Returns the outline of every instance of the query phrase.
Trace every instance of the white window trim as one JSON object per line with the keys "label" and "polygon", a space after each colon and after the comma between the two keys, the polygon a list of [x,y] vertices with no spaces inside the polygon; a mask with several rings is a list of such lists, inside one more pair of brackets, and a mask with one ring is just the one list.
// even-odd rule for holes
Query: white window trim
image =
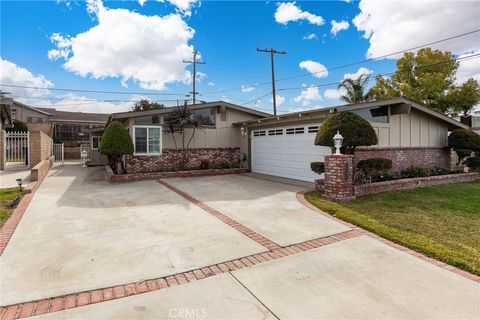
{"label": "white window trim", "polygon": [[91,150],[98,150],[98,147],[96,148],[93,147],[93,142],[94,138],[95,138],[99,139],[98,144],[98,146],[100,146],[100,142],[101,136],[91,136],[90,139]]}
{"label": "white window trim", "polygon": [[[134,150],[134,155],[160,155],[162,154],[163,144],[163,128],[162,126],[150,125],[133,125],[132,136],[135,152]],[[137,153],[136,150],[136,142],[135,144],[136,139],[135,136],[136,128],[147,128],[147,152],[145,153]],[[149,150],[149,145],[148,140],[149,142],[148,128],[158,128],[160,131],[160,136],[159,134],[160,139],[159,144],[160,142],[160,149],[159,147],[160,152],[154,153],[150,153]]]}

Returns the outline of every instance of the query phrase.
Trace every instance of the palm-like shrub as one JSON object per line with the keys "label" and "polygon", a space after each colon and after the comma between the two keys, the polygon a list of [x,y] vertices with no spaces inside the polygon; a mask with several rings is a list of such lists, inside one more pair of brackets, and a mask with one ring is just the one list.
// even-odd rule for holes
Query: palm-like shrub
{"label": "palm-like shrub", "polygon": [[121,174],[125,172],[123,165],[122,160],[123,155],[128,154],[133,154],[134,148],[131,136],[121,123],[117,121],[114,121],[108,125],[104,132],[99,150],[101,154],[107,155],[109,163],[116,174]]}
{"label": "palm-like shrub", "polygon": [[356,114],[348,111],[344,111],[329,115],[319,128],[315,138],[315,145],[327,146],[334,147],[333,136],[339,131],[344,138],[342,150],[344,153],[353,154],[356,147],[359,146],[368,146],[377,144],[378,140],[375,131],[369,122]]}
{"label": "palm-like shrub", "polygon": [[370,94],[367,90],[368,80],[369,82],[369,77],[367,74],[363,74],[355,79],[347,78],[342,81],[337,88],[345,90],[345,94],[340,97],[340,100],[350,104],[353,103],[360,103],[365,102],[370,100]]}

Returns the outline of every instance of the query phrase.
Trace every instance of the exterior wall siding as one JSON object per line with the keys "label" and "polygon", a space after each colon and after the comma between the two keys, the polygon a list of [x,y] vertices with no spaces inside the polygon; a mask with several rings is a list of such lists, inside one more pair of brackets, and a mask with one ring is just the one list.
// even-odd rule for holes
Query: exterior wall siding
{"label": "exterior wall siding", "polygon": [[31,168],[35,166],[43,160],[46,160],[50,158],[52,154],[52,139],[46,134],[40,131],[30,132],[30,166]]}
{"label": "exterior wall siding", "polygon": [[392,160],[393,171],[399,171],[405,168],[412,166],[431,168],[436,167],[451,168],[451,152],[449,148],[425,147],[403,147],[401,148],[359,148],[355,150],[355,167],[359,161],[372,158],[384,158]]}
{"label": "exterior wall siding", "polygon": [[[177,171],[181,168],[181,164],[183,157],[183,153],[181,150],[169,149],[164,149],[161,155],[126,155],[126,166],[128,174],[129,173],[163,172],[168,171]],[[184,168],[187,170],[194,170],[199,169],[202,160],[208,160],[210,168],[217,168],[230,167],[234,168],[240,166],[240,148],[197,148],[187,150],[186,163]]]}

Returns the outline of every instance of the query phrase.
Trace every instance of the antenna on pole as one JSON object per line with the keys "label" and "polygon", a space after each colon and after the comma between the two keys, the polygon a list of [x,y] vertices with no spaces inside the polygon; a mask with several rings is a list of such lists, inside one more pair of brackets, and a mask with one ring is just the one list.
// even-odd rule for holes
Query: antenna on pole
{"label": "antenna on pole", "polygon": [[206,62],[202,61],[197,61],[198,50],[195,49],[193,53],[193,60],[183,60],[183,63],[192,64],[193,66],[193,70],[192,77],[193,77],[192,81],[193,87],[193,91],[191,92],[193,100],[193,104],[196,104],[196,94],[198,94],[198,92],[196,92],[196,65],[199,64],[206,64]]}
{"label": "antenna on pole", "polygon": [[272,85],[272,92],[273,96],[272,98],[274,115],[277,115],[276,104],[276,97],[275,82],[274,63],[274,54],[287,54],[287,52],[285,51],[278,51],[272,48],[273,49],[261,49],[257,48],[257,52],[261,52],[270,53],[271,59],[271,65]]}

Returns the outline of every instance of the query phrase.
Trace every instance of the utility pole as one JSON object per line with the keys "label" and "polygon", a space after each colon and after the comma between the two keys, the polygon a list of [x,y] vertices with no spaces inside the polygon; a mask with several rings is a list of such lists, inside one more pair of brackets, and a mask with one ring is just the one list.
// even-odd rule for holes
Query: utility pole
{"label": "utility pole", "polygon": [[192,64],[193,66],[193,82],[192,80],[193,86],[193,91],[191,92],[193,97],[193,104],[197,103],[196,102],[196,94],[198,94],[198,92],[196,92],[196,65],[199,64],[206,64],[206,62],[201,61],[197,61],[198,50],[195,49],[193,53],[193,61],[183,60],[183,63]]}
{"label": "utility pole", "polygon": [[273,49],[258,49],[257,47],[257,52],[261,52],[270,53],[271,59],[271,64],[272,84],[272,90],[273,98],[272,96],[273,105],[273,109],[274,115],[277,115],[276,104],[276,97],[275,82],[274,63],[274,54],[287,54],[287,52],[285,51],[278,51],[272,48]]}

